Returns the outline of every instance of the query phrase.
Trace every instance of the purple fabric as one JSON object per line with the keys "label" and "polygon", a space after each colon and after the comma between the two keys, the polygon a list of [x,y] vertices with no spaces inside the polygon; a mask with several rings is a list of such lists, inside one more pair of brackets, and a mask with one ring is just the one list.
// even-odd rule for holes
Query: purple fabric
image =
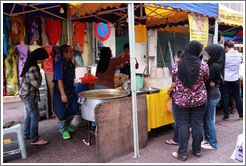
{"label": "purple fabric", "polygon": [[61,57],[60,50],[61,46],[53,46],[54,52],[54,58],[55,64]]}
{"label": "purple fabric", "polygon": [[34,41],[38,41],[37,42],[38,45],[42,45],[42,37],[41,39],[42,30],[41,23],[42,25],[41,18],[39,17],[35,17],[28,15],[25,16],[25,21],[26,37],[26,41],[27,45],[32,45]]}
{"label": "purple fabric", "polygon": [[22,71],[27,58],[28,50],[28,45],[18,45],[16,46],[19,54],[18,67],[18,71],[19,85],[21,84],[22,77],[20,77]]}

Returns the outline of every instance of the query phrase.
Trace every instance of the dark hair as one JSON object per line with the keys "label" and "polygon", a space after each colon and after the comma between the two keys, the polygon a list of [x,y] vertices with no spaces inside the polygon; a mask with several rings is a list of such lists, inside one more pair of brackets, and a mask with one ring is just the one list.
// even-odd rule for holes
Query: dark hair
{"label": "dark hair", "polygon": [[100,59],[98,65],[98,70],[100,73],[104,73],[107,69],[111,58],[111,49],[108,47],[102,47],[100,51]]}
{"label": "dark hair", "polygon": [[181,58],[181,54],[183,51],[182,50],[178,50],[176,53],[177,58]]}
{"label": "dark hair", "polygon": [[129,43],[128,43],[124,44],[123,50],[124,49],[128,48],[129,50]]}
{"label": "dark hair", "polygon": [[61,56],[65,56],[62,54],[65,53],[63,52],[68,53],[68,49],[70,46],[66,44],[63,44],[60,49],[60,52]]}
{"label": "dark hair", "polygon": [[234,48],[234,41],[230,40],[228,40],[224,43],[224,47],[228,46],[226,47],[230,48]]}

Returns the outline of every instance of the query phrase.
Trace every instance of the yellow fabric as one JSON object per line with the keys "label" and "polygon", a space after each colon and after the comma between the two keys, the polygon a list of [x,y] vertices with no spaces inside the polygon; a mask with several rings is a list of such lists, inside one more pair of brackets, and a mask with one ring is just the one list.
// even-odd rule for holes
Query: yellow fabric
{"label": "yellow fabric", "polygon": [[167,109],[167,103],[169,99],[169,95],[167,94],[167,90],[161,90],[159,93],[149,94],[146,95],[147,100],[148,118],[148,131],[155,128],[169,124],[174,123],[173,114],[172,112],[168,112]]}
{"label": "yellow fabric", "polygon": [[[123,4],[121,3],[68,3],[73,6],[69,6],[68,9],[68,17],[72,16],[75,12],[77,12],[77,16],[80,17],[82,17],[86,15],[90,15],[92,13],[96,10],[97,11],[101,11],[103,9],[112,8],[115,7],[113,6],[118,7]],[[80,9],[82,10],[79,10]]]}
{"label": "yellow fabric", "polygon": [[[175,9],[171,7],[166,8],[163,6],[157,6],[154,4],[149,4],[151,5],[144,4],[146,15],[148,16],[146,21],[146,25],[148,26],[152,26],[164,24],[171,23],[176,23],[182,21],[186,21],[187,19],[187,15],[189,11],[182,11],[178,9]],[[166,20],[168,19],[169,21]]]}
{"label": "yellow fabric", "polygon": [[140,25],[135,25],[135,42],[139,43],[142,42],[146,42],[147,38],[147,34],[146,27],[145,25],[139,24]]}
{"label": "yellow fabric", "polygon": [[218,23],[223,24],[232,25],[243,26],[243,13],[241,13],[220,5],[219,7],[218,22]]}

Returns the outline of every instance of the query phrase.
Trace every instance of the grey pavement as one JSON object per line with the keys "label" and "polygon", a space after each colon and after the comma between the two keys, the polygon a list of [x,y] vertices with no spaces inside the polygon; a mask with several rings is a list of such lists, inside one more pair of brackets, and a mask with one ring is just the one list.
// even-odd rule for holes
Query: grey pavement
{"label": "grey pavement", "polygon": [[[201,157],[197,157],[191,154],[192,137],[190,137],[188,152],[188,157],[186,161],[181,161],[171,156],[171,153],[178,150],[178,146],[165,144],[165,140],[173,137],[173,125],[168,125],[153,129],[148,134],[148,146],[140,150],[140,156],[134,159],[134,151],[124,156],[111,160],[108,164],[122,163],[123,164],[131,163],[138,164],[144,163],[153,165],[153,164],[175,164],[177,163],[186,165],[189,163],[196,163],[200,164],[205,163],[232,164],[236,164],[230,157],[235,147],[238,135],[244,132],[244,120],[239,120],[238,114],[230,114],[230,121],[222,121],[223,114],[223,110],[217,108],[216,118],[216,122],[218,141],[218,150],[206,150],[202,149]],[[22,160],[20,154],[11,155],[3,158],[3,164],[26,163],[58,163],[56,164],[63,163],[80,163],[84,164],[89,163],[98,163],[96,148],[95,138],[92,136],[92,145],[88,146],[83,143],[82,139],[87,138],[87,126],[83,124],[78,126],[75,133],[72,133],[72,139],[67,140],[63,140],[61,135],[58,131],[59,129],[57,124],[57,120],[53,117],[47,120],[44,116],[39,123],[39,133],[42,139],[48,140],[50,144],[43,146],[31,146],[29,140],[25,140],[26,148],[28,157]],[[22,130],[24,126],[24,104],[20,101],[3,104],[3,124],[10,121],[21,121]],[[16,135],[12,133],[4,135],[3,139],[10,139],[14,142],[16,139]],[[16,147],[8,147],[3,149],[4,151]]]}

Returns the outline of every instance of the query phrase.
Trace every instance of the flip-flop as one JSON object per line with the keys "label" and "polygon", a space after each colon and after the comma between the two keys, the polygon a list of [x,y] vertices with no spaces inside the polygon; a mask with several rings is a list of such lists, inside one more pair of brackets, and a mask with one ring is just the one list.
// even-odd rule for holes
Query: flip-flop
{"label": "flip-flop", "polygon": [[166,140],[165,143],[169,145],[179,145],[179,144],[175,142],[171,139],[170,140]]}
{"label": "flip-flop", "polygon": [[30,144],[36,146],[44,145],[48,144],[48,141],[42,140],[41,139],[36,142]]}

